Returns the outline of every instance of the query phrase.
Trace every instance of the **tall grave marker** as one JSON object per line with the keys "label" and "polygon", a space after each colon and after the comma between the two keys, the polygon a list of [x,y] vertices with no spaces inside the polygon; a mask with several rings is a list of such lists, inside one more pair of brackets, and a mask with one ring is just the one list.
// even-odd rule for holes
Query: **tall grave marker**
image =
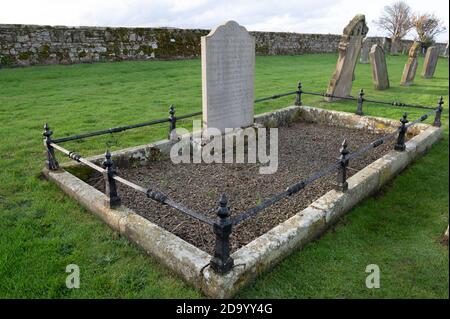
{"label": "tall grave marker", "polygon": [[439,51],[437,47],[436,46],[432,46],[427,49],[425,57],[423,66],[422,75],[425,78],[429,78],[433,77],[435,71],[439,56]]}
{"label": "tall grave marker", "polygon": [[236,128],[248,126],[253,123],[254,83],[255,51],[255,40],[244,27],[233,21],[228,21],[212,30],[208,35],[201,38],[202,84],[202,94],[203,122],[204,128],[213,127],[222,130],[226,128]]}
{"label": "tall grave marker", "polygon": [[[350,95],[355,67],[361,50],[362,42],[368,31],[364,15],[356,15],[345,28],[339,44],[339,55],[335,71],[329,83],[327,93],[332,95],[345,97]],[[327,97],[326,101],[332,101],[334,98]]]}
{"label": "tall grave marker", "polygon": [[370,45],[371,41],[366,38],[363,42],[361,50],[360,59],[360,63],[365,64],[369,63],[369,55],[371,47]]}
{"label": "tall grave marker", "polygon": [[370,51],[370,60],[372,68],[372,77],[375,89],[382,90],[389,88],[389,81],[387,67],[384,50],[380,45],[374,44]]}
{"label": "tall grave marker", "polygon": [[412,44],[412,45],[409,51],[408,58],[407,62],[406,62],[401,80],[400,85],[404,86],[408,86],[412,84],[414,80],[417,68],[418,62],[418,55],[420,48],[420,43],[416,41]]}

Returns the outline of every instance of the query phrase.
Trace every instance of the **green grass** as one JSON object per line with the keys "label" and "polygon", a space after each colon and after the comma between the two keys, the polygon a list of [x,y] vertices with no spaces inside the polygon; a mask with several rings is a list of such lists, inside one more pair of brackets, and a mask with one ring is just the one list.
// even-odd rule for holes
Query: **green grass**
{"label": "green grass", "polygon": [[[111,230],[103,223],[66,196],[54,185],[38,178],[44,162],[41,132],[44,123],[48,122],[57,137],[143,121],[167,116],[169,104],[174,103],[178,114],[201,110],[201,72],[199,60],[103,63],[89,65],[49,66],[0,70],[0,168],[0,298],[200,298],[201,294],[157,262]],[[364,201],[323,237],[295,253],[241,292],[237,297],[310,298],[320,297],[391,298],[448,298],[448,249],[438,241],[448,224],[448,111],[443,116],[445,139],[433,147],[427,155],[412,165],[377,195]],[[255,97],[260,97],[295,90],[297,80],[302,80],[305,91],[324,91],[335,66],[337,55],[302,55],[304,56],[257,57],[256,66]],[[385,91],[375,91],[372,86],[370,65],[357,64],[353,95],[363,86],[368,97],[435,106],[440,94],[448,101],[448,60],[440,58],[435,78],[426,80],[420,78],[420,67],[414,85],[409,87],[398,86],[406,56],[387,57],[391,88]],[[166,138],[167,124],[65,144],[70,149],[87,156],[104,152],[107,143],[114,141],[113,150]],[[72,262],[81,267],[81,288],[70,290],[65,287],[65,267]],[[365,289],[365,269],[367,264],[379,264],[381,271],[381,289]],[[357,106],[353,102],[323,103],[318,97],[304,96],[304,104],[353,112]],[[365,104],[365,114],[398,119],[404,110]],[[256,105],[256,114],[292,104],[292,96]],[[423,110],[408,109],[411,119],[424,114]]]}

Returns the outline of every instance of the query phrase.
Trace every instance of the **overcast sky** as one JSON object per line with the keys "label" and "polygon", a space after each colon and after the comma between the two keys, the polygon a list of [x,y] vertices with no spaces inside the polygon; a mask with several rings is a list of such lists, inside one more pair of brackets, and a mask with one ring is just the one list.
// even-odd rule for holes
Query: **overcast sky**
{"label": "overcast sky", "polygon": [[[384,35],[383,31],[376,28],[373,22],[379,16],[382,9],[385,5],[391,4],[393,0],[363,1],[359,0],[229,0],[223,1],[211,0],[57,0],[0,0],[0,23],[45,24],[51,25],[120,26],[170,27],[187,28],[202,28],[209,29],[222,22],[233,19],[251,31],[282,31],[304,33],[327,33],[340,34],[347,23],[354,15],[360,13],[365,14],[369,27],[369,35]],[[442,42],[448,42],[449,16],[449,0],[405,0],[414,11],[434,13],[445,22],[446,32],[438,36],[437,41]],[[408,38],[412,38],[416,35],[412,31]]]}

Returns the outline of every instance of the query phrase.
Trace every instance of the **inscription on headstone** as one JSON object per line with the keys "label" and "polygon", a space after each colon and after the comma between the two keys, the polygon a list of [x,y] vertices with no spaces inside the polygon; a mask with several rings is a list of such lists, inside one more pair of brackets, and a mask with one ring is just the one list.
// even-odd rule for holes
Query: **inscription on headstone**
{"label": "inscription on headstone", "polygon": [[226,128],[236,128],[248,126],[253,123],[254,79],[255,51],[255,40],[244,27],[233,21],[229,21],[212,30],[208,35],[201,38],[202,82],[202,90],[203,122],[204,128],[213,127],[222,130]]}
{"label": "inscription on headstone", "polygon": [[436,46],[432,46],[427,49],[425,57],[423,66],[422,75],[425,78],[429,78],[433,77],[435,71],[439,56],[439,51],[437,47]]}
{"label": "inscription on headstone", "polygon": [[[368,31],[368,28],[366,24],[364,15],[356,15],[345,28],[339,44],[339,55],[335,71],[329,83],[327,93],[331,95],[344,97],[349,96],[352,86],[352,81],[354,77],[354,72],[358,57],[360,53],[362,42]],[[336,98],[327,97],[325,101],[332,101]]]}
{"label": "inscription on headstone", "polygon": [[371,47],[370,53],[370,60],[372,68],[372,77],[375,89],[382,90],[389,88],[389,81],[387,67],[384,50],[380,45],[376,44]]}
{"label": "inscription on headstone", "polygon": [[404,86],[408,86],[412,84],[414,80],[417,68],[418,62],[418,58],[417,58],[420,48],[420,43],[415,41],[412,45],[409,51],[408,58],[408,59],[405,65],[401,80],[400,85]]}

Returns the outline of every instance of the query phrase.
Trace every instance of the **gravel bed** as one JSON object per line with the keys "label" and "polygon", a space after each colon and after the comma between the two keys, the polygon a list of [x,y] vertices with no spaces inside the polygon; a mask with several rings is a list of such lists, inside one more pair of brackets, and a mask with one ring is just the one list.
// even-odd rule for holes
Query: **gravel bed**
{"label": "gravel bed", "polygon": [[[354,151],[383,136],[365,131],[302,122],[298,122],[290,126],[279,128],[279,158],[278,169],[275,174],[265,175],[259,174],[259,164],[174,164],[168,159],[152,162],[142,166],[118,169],[118,175],[145,187],[157,188],[174,200],[182,203],[192,209],[214,218],[220,195],[223,191],[227,195],[232,215],[237,214],[286,189],[286,187],[310,176],[314,173],[337,161],[342,140],[347,139],[349,151]],[[153,222],[212,255],[214,247],[214,235],[211,227],[193,219],[173,209],[154,202],[144,195],[118,183],[118,191],[124,205]],[[295,195],[281,201],[234,227],[231,237],[232,252],[245,245],[303,209],[332,188],[336,180],[336,174],[331,174],[318,180]],[[381,157],[393,148],[394,139],[390,142],[370,151],[363,156],[350,162],[349,176]],[[103,192],[104,187],[102,178],[94,175],[88,182]]]}

